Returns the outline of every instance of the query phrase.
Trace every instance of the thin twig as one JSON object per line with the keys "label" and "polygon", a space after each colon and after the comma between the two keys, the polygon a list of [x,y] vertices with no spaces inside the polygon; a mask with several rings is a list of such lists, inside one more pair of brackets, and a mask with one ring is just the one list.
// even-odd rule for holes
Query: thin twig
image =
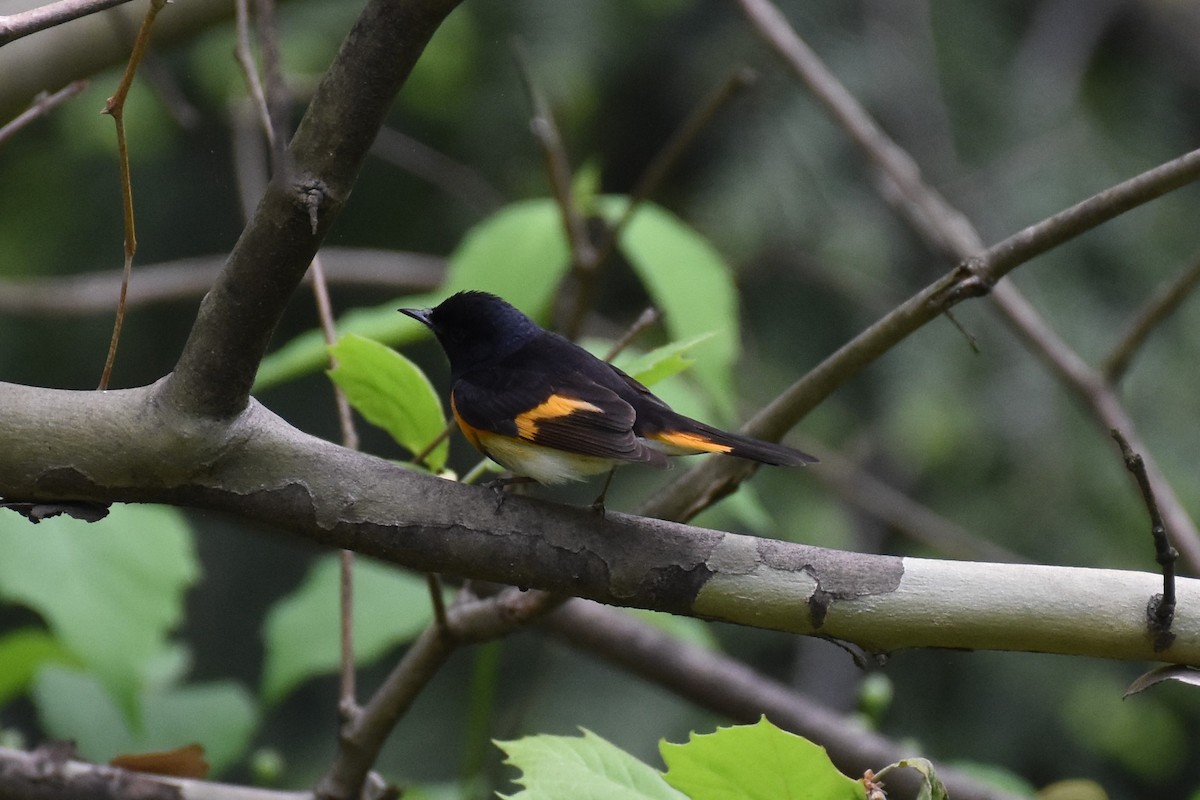
{"label": "thin twig", "polygon": [[[317,255],[310,266],[312,285],[316,302],[320,324],[326,344],[332,346],[338,340],[334,317],[322,266],[321,256]],[[356,451],[360,443],[350,406],[344,392],[334,383],[334,393],[343,446]],[[331,358],[331,368],[336,368],[335,360]]]}
{"label": "thin twig", "polygon": [[572,175],[567,153],[547,99],[534,79],[528,57],[521,42],[514,40],[513,47],[519,71],[533,114],[530,124],[531,132],[542,153],[554,197],[558,205],[572,255],[573,266],[577,268],[591,268],[595,262],[595,251],[588,235],[586,222],[576,206],[572,192]]}
{"label": "thin twig", "polygon": [[1133,318],[1125,332],[1104,362],[1101,370],[1107,382],[1114,385],[1120,382],[1134,356],[1153,330],[1175,312],[1187,297],[1200,283],[1200,258],[1196,258],[1182,274],[1159,290]]}
{"label": "thin twig", "polygon": [[[122,283],[122,269],[97,272],[83,272],[75,275],[17,279],[0,278],[0,313],[18,316],[110,313]],[[435,255],[370,249],[332,247],[321,250],[327,284],[369,287],[406,294],[425,293],[437,288],[444,281],[445,259]],[[139,281],[129,286],[126,309],[200,297],[209,289],[224,263],[224,256],[215,255],[181,259],[154,265],[139,265]],[[312,275],[306,272],[303,282],[311,283]]]}
{"label": "thin twig", "polygon": [[[576,339],[580,333],[584,315],[592,303],[599,266],[599,251],[592,242],[587,222],[577,205],[573,191],[569,158],[548,102],[534,78],[525,50],[519,41],[514,40],[513,47],[520,74],[532,111],[530,130],[542,154],[553,197],[559,210],[571,254],[570,275],[576,282],[568,313],[559,327],[567,338]],[[560,287],[560,293],[565,292],[569,284],[565,280]]]}
{"label": "thin twig", "polygon": [[339,697],[337,707],[340,718],[344,721],[353,720],[362,712],[357,702],[356,671],[353,641],[353,610],[354,606],[353,589],[353,571],[355,560],[354,551],[342,549],[339,553],[339,616],[340,620],[339,651]]}
{"label": "thin twig", "polygon": [[425,687],[460,645],[488,641],[502,637],[559,607],[564,598],[549,593],[508,588],[487,599],[457,602],[444,612],[444,617],[428,626],[409,647],[401,660],[366,704],[357,718],[343,725],[339,739],[338,753],[330,767],[317,785],[316,796],[323,798],[357,798],[363,782],[386,739]]}
{"label": "thin twig", "polygon": [[59,0],[40,7],[21,12],[0,16],[0,46],[10,43],[25,36],[86,16],[123,4],[130,0]]}
{"label": "thin twig", "polygon": [[127,291],[132,269],[132,261],[137,248],[135,220],[133,204],[131,171],[123,116],[125,103],[138,67],[145,53],[154,21],[160,11],[166,4],[167,0],[151,0],[141,25],[124,73],[115,93],[108,99],[102,113],[109,114],[115,120],[122,195],[122,204],[124,224],[124,260],[122,284],[116,312],[114,326],[99,386],[100,391],[108,388],[125,315]]}
{"label": "thin twig", "polygon": [[236,14],[236,32],[235,57],[242,71],[252,105],[258,117],[260,129],[266,137],[270,150],[274,153],[276,136],[266,98],[255,61],[250,35],[251,26],[248,7],[249,0],[236,0],[235,6]]}
{"label": "thin twig", "polygon": [[644,331],[658,323],[661,318],[659,311],[653,307],[647,307],[639,316],[624,334],[613,344],[605,355],[603,360],[610,362],[614,359],[637,339]]}
{"label": "thin twig", "polygon": [[446,195],[454,198],[466,206],[481,214],[489,214],[503,206],[506,201],[505,196],[477,171],[418,140],[398,130],[385,126],[380,131],[371,148],[371,154],[398,167],[438,188]]}
{"label": "thin twig", "polygon": [[636,183],[621,216],[608,230],[598,257],[602,263],[609,257],[619,242],[621,233],[629,223],[642,203],[653,194],[678,163],[683,154],[688,150],[702,131],[730,101],[755,84],[758,79],[757,72],[746,66],[739,66],[717,87],[697,105],[665,144],[655,155]]}
{"label": "thin twig", "polygon": [[72,83],[55,93],[39,95],[34,101],[29,108],[0,128],[0,145],[2,145],[19,131],[35,120],[48,114],[53,110],[81,92],[87,87],[89,81],[79,80]]}
{"label": "thin twig", "polygon": [[427,444],[414,454],[411,460],[413,463],[428,466],[426,460],[436,447],[448,438],[454,427],[455,423],[451,421],[447,423],[439,433]]}
{"label": "thin twig", "polygon": [[428,588],[430,593],[433,612],[434,625],[445,634],[449,635],[450,631],[443,594],[443,587],[439,576],[435,573],[425,573]]}
{"label": "thin twig", "polygon": [[256,0],[255,11],[256,28],[262,53],[262,65],[267,116],[273,133],[269,138],[271,154],[272,177],[277,180],[289,181],[286,157],[286,132],[289,126],[287,110],[291,103],[289,93],[283,79],[274,0]]}
{"label": "thin twig", "polygon": [[[360,712],[357,702],[355,679],[355,667],[353,641],[353,574],[354,552],[342,549],[340,561],[339,586],[340,634],[340,672],[338,708],[343,720],[353,720]],[[310,268],[313,289],[321,327],[327,345],[334,345],[337,337],[333,313],[326,283],[321,265],[321,259],[319,255],[314,258]],[[344,447],[357,451],[360,442],[349,403],[343,390],[336,384],[332,385]],[[330,367],[336,369],[338,361],[330,355]]]}
{"label": "thin twig", "polygon": [[1176,605],[1175,564],[1179,553],[1171,546],[1156,500],[1152,484],[1148,476],[1143,458],[1135,452],[1120,431],[1114,428],[1110,432],[1113,438],[1119,444],[1126,467],[1135,478],[1149,515],[1156,560],[1163,570],[1163,592],[1151,598],[1147,608],[1147,614],[1155,640],[1154,649],[1158,652],[1170,647],[1176,637],[1171,631]]}

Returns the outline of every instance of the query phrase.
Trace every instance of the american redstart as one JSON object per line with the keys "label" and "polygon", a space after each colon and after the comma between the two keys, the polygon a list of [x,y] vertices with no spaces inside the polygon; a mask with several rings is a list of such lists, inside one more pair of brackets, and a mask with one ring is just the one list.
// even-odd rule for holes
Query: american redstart
{"label": "american redstart", "polygon": [[547,485],[580,480],[625,463],[645,463],[661,468],[668,466],[667,456],[714,452],[772,465],[801,466],[818,460],[798,450],[723,431],[677,413],[636,380],[563,337],[543,329],[521,311],[493,294],[466,290],[450,297],[433,309],[399,309],[431,329],[447,355],[451,371],[451,409],[465,437],[479,450],[514,473]]}

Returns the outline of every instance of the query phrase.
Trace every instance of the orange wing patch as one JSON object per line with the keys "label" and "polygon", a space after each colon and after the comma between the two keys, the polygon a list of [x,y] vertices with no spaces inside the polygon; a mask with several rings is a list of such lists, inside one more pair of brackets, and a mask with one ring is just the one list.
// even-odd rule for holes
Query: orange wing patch
{"label": "orange wing patch", "polygon": [[589,402],[563,395],[553,394],[540,404],[516,416],[515,421],[519,437],[535,442],[539,426],[539,422],[569,416],[574,413],[580,412],[603,413],[601,408]]}
{"label": "orange wing patch", "polygon": [[725,453],[729,453],[734,449],[732,445],[721,444],[713,441],[701,434],[691,433],[680,431],[663,431],[649,434],[649,438],[683,451]]}

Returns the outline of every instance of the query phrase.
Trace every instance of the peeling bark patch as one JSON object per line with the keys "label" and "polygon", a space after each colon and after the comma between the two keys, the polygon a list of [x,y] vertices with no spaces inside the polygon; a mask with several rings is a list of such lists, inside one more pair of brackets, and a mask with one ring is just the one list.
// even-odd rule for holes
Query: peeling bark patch
{"label": "peeling bark patch", "polygon": [[897,589],[904,574],[903,560],[897,557],[842,553],[835,551],[787,544],[770,540],[759,540],[758,553],[763,563],[773,568],[793,572],[804,572],[817,583],[808,600],[808,611],[811,625],[814,630],[820,630],[834,601],[892,592]]}
{"label": "peeling bark patch", "polygon": [[835,597],[828,592],[822,589],[818,579],[818,586],[812,593],[809,599],[808,605],[809,609],[810,623],[814,630],[819,630],[823,625],[830,606]]}
{"label": "peeling bark patch", "polygon": [[677,614],[691,614],[699,591],[714,574],[706,565],[699,564],[689,568],[679,565],[670,565],[653,570],[648,574],[643,588],[646,606]]}

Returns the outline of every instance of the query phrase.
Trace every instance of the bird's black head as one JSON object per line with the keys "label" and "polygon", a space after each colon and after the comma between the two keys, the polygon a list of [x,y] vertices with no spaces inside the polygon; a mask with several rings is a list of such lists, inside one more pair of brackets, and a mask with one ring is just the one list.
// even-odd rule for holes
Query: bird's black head
{"label": "bird's black head", "polygon": [[479,291],[464,291],[451,296],[433,309],[399,309],[405,314],[425,324],[433,331],[446,354],[453,374],[458,375],[471,368],[492,359],[500,358],[515,351],[541,332],[537,324],[516,308],[495,295]]}

